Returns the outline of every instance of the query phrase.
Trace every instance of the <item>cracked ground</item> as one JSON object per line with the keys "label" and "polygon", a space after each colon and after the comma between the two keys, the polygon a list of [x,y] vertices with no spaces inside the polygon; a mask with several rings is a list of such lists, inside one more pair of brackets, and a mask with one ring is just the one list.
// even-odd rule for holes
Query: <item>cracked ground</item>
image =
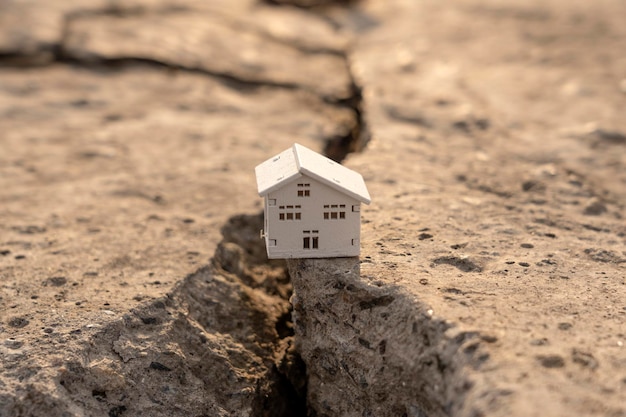
{"label": "cracked ground", "polygon": [[[0,416],[89,415],[235,415],[276,416],[299,415],[624,416],[626,399],[626,121],[625,3],[616,0],[594,2],[462,0],[451,2],[393,0],[388,2],[135,0],[130,2],[62,0],[50,2],[0,0]],[[285,264],[266,262],[257,233],[261,201],[256,194],[253,167],[296,141],[342,161],[364,175],[374,202],[363,210],[361,269],[352,293],[342,287],[330,295],[314,285],[299,313],[324,324],[325,339],[301,338],[290,322],[292,288]]]}

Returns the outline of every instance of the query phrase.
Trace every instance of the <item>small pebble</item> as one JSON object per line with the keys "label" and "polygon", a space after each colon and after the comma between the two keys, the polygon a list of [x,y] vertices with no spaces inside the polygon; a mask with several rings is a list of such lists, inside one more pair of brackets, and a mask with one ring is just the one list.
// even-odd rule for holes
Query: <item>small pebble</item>
{"label": "small pebble", "polygon": [[598,216],[608,211],[607,208],[602,202],[598,201],[593,201],[585,207],[583,213],[586,215],[594,216]]}
{"label": "small pebble", "polygon": [[543,366],[547,368],[560,368],[565,366],[565,362],[563,358],[561,356],[557,355],[545,355],[547,356],[540,355],[542,356],[537,356],[537,358],[541,364]]}
{"label": "small pebble", "polygon": [[30,323],[28,319],[21,317],[14,317],[9,320],[8,323],[9,326],[17,328],[21,328],[25,327]]}
{"label": "small pebble", "polygon": [[549,342],[547,338],[538,338],[540,339],[535,339],[530,342],[531,345],[536,346],[543,346],[549,344]]}
{"label": "small pebble", "polygon": [[4,341],[4,345],[8,348],[13,349],[18,349],[22,347],[23,346],[23,342],[16,340],[12,338],[9,338]]}

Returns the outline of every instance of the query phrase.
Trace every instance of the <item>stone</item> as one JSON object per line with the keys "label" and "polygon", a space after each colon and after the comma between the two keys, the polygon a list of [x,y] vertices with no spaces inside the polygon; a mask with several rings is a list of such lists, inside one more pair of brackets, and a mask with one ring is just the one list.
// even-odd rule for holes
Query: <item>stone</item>
{"label": "stone", "polygon": [[293,303],[296,346],[307,366],[308,386],[308,402],[319,415],[370,415],[383,416],[412,415],[447,415],[458,410],[464,402],[466,391],[473,386],[466,367],[479,369],[484,359],[478,334],[461,334],[453,332],[453,324],[441,319],[433,318],[425,306],[409,296],[403,288],[393,285],[382,285],[375,276],[360,276],[360,263],[358,258],[339,258],[335,259],[307,259],[287,261],[294,288]]}

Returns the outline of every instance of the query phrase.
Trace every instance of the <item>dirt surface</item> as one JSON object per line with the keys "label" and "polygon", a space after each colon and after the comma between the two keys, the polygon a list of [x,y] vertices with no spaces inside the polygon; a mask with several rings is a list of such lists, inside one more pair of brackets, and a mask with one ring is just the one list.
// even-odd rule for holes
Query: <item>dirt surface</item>
{"label": "dirt surface", "polygon": [[[47,3],[0,2],[0,415],[236,415],[271,416],[310,415],[505,416],[626,416],[626,121],[626,28],[622,22],[626,7],[620,0],[594,2],[461,0],[451,3],[431,1],[346,2],[314,1],[289,2],[161,0],[124,2],[66,0]],[[296,316],[325,326],[314,338],[296,325],[295,344],[289,319],[291,287],[283,264],[266,262],[256,232],[261,204],[255,192],[253,166],[297,142],[341,159],[347,151],[362,150],[344,162],[364,175],[374,203],[364,208],[360,276],[322,262],[309,272],[331,287],[299,284],[307,296]],[[355,290],[331,286],[352,280]],[[373,296],[387,301],[369,306]]]}
{"label": "dirt surface", "polygon": [[[364,36],[351,61],[364,88],[365,116],[374,138],[364,155],[349,162],[366,176],[375,205],[364,212],[362,276],[398,286],[424,304],[434,317],[453,323],[456,331],[477,332],[491,342],[472,340],[461,347],[489,359],[468,374],[473,388],[468,390],[462,407],[449,411],[456,415],[624,415],[626,400],[624,336],[626,329],[626,218],[626,137],[624,80],[626,65],[621,48],[626,42],[624,27],[614,17],[624,12],[623,3],[569,4],[554,2],[507,4],[466,1],[452,7],[426,2],[419,7],[399,1],[388,26],[384,22]],[[382,61],[376,56],[394,45],[395,57]],[[370,14],[392,16],[373,3],[368,10]]]}

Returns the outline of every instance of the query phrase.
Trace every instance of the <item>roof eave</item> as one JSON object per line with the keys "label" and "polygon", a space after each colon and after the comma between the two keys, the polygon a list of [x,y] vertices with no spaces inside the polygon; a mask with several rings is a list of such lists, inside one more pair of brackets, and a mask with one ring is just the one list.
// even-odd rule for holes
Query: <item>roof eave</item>
{"label": "roof eave", "polygon": [[292,175],[284,177],[275,183],[271,186],[264,189],[258,189],[259,196],[264,197],[270,193],[277,190],[281,188],[287,184],[303,176],[300,172],[297,172]]}
{"label": "roof eave", "polygon": [[325,177],[319,175],[309,170],[304,167],[300,167],[300,172],[314,179],[315,179],[328,186],[361,202],[369,205],[371,203],[371,199],[367,190],[365,195],[360,194],[349,189]]}

